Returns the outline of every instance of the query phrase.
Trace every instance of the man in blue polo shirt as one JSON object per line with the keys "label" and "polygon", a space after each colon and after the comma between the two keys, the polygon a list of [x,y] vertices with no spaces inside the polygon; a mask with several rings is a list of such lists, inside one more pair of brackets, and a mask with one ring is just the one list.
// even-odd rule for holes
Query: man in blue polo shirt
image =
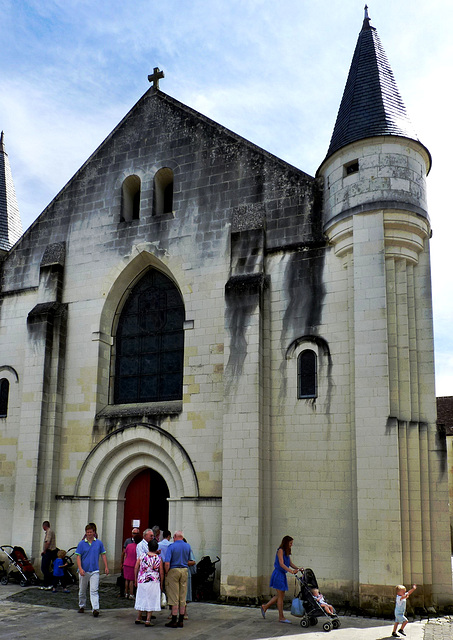
{"label": "man in blue polo shirt", "polygon": [[98,592],[99,584],[99,556],[101,555],[104,563],[105,575],[109,575],[105,549],[101,540],[95,538],[95,531],[90,524],[85,527],[85,538],[79,543],[75,552],[76,556],[79,575],[79,613],[84,613],[86,602],[86,590],[89,583],[90,587],[90,600],[94,617],[99,617],[99,596]]}
{"label": "man in blue polo shirt", "polygon": [[[179,627],[183,627],[184,614],[186,602],[188,571],[188,563],[190,558],[191,548],[189,544],[183,540],[183,531],[176,531],[174,535],[174,542],[167,547],[165,559],[165,572],[167,577],[165,582],[167,599],[172,608],[172,619],[165,626],[173,628]],[[179,618],[177,617],[179,609]]]}

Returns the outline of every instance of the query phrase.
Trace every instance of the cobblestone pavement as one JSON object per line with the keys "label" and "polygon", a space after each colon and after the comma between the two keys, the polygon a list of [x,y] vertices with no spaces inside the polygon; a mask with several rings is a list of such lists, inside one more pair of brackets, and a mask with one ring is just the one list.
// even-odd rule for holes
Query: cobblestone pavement
{"label": "cobblestone pavement", "polygon": [[[81,616],[77,611],[77,587],[71,587],[71,594],[55,594],[30,588],[23,589],[15,585],[0,586],[0,638],[6,640],[48,640],[52,637],[56,640],[83,640],[90,637],[102,640],[134,640],[148,634],[155,640],[170,639],[176,635],[179,640],[268,640],[272,639],[299,640],[327,639],[326,634],[319,625],[305,629],[301,628],[297,619],[290,616],[292,624],[278,624],[277,611],[269,611],[263,621],[259,608],[230,606],[204,603],[190,603],[189,608],[189,618],[182,629],[170,629],[165,627],[168,617],[168,611],[157,612],[154,626],[150,631],[143,625],[134,625],[135,614],[132,601],[118,600],[116,592],[105,585],[101,594],[101,616],[95,619],[88,610]],[[331,631],[330,640],[391,640],[392,621],[348,616],[341,616],[341,629]],[[453,619],[438,618],[427,621],[413,621],[406,628],[407,640],[453,640]],[[103,604],[117,607],[102,609]]]}
{"label": "cobblestone pavement", "polygon": [[445,618],[440,618],[433,620],[431,620],[425,624],[424,633],[424,640],[453,640],[453,619],[450,615],[449,619]]}

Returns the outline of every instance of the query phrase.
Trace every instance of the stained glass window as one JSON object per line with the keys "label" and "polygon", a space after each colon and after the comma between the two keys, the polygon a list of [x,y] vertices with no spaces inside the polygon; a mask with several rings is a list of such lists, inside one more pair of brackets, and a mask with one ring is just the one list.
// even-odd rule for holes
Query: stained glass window
{"label": "stained glass window", "polygon": [[116,337],[115,403],[153,402],[182,399],[184,341],[183,325],[185,316],[182,298],[174,283],[162,273],[156,270],[149,270],[132,290],[120,315]]}

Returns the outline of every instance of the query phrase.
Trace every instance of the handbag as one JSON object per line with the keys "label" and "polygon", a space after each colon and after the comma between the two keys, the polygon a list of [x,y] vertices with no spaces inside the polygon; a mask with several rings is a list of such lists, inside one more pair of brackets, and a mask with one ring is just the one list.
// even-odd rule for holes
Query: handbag
{"label": "handbag", "polygon": [[161,594],[161,608],[165,608],[167,604],[167,600],[165,592],[162,591]]}
{"label": "handbag", "polygon": [[296,617],[303,617],[305,612],[304,609],[302,601],[298,597],[294,597],[292,601],[291,608],[291,615],[295,616]]}

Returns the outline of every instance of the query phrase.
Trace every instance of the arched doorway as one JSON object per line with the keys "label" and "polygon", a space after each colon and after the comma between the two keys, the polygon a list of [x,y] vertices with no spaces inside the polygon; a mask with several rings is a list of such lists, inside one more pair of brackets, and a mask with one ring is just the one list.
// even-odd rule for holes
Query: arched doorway
{"label": "arched doorway", "polygon": [[[184,505],[186,497],[199,498],[198,481],[192,461],[178,440],[160,427],[155,425],[137,423],[114,431],[106,435],[93,449],[84,461],[75,486],[74,495],[78,497],[78,511],[68,509],[68,517],[72,517],[76,524],[81,521],[97,523],[109,557],[109,563],[119,571],[119,564],[124,541],[130,534],[130,530],[123,537],[125,494],[132,480],[144,470],[151,469],[164,479],[169,496],[168,505],[167,528],[174,529],[185,525]],[[156,498],[157,486],[149,482],[151,498]],[[165,526],[165,522],[150,522],[151,525]],[[151,516],[158,517],[159,513],[151,511]],[[129,515],[128,526],[132,522]]]}
{"label": "arched doorway", "polygon": [[[139,526],[141,532],[145,529],[158,524],[162,531],[168,528],[168,499],[170,495],[168,487],[164,479],[158,472],[150,468],[143,470],[132,479],[127,488],[125,494],[123,529],[123,541],[130,536],[132,526]],[[134,521],[140,521],[139,525],[134,524]]]}

